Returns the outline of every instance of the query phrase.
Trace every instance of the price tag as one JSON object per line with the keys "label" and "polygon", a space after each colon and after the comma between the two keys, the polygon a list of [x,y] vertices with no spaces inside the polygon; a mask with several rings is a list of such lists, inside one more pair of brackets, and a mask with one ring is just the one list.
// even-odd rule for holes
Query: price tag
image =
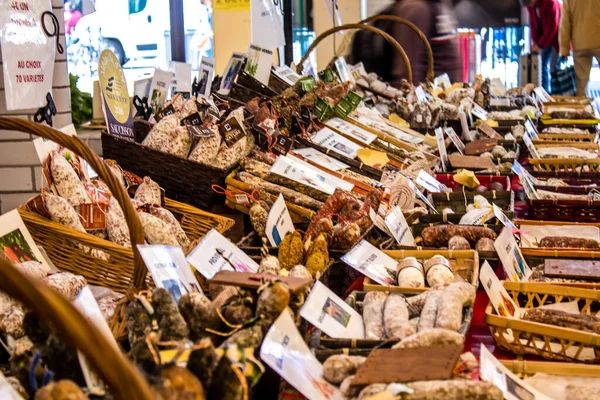
{"label": "price tag", "polygon": [[289,308],[282,312],[266,334],[260,349],[260,359],[269,366],[286,381],[300,392],[305,397],[312,400],[337,400],[343,398],[338,388],[332,385],[323,378],[323,367],[308,347],[296,326],[295,320]]}
{"label": "price tag", "polygon": [[190,267],[181,248],[179,247],[160,245],[138,245],[138,249],[151,275],[154,282],[157,287],[167,289],[177,302],[183,294],[191,292],[203,292]]}
{"label": "price tag", "polygon": [[528,117],[524,125],[525,128],[527,132],[531,137],[535,139],[539,139],[537,127],[536,129],[535,125],[532,120]]}
{"label": "price tag", "polygon": [[435,134],[439,152],[440,154],[440,158],[443,172],[447,172],[447,166],[448,160],[447,151],[446,147],[443,133],[442,128],[436,128],[435,130]]}
{"label": "price tag", "polygon": [[447,187],[437,180],[432,176],[425,171],[426,170],[421,169],[418,174],[416,179],[416,183],[424,188],[430,192],[437,193],[441,192]]}
{"label": "price tag", "polygon": [[322,331],[330,337],[335,338],[360,339],[364,339],[364,325],[362,316],[348,304],[340,298],[322,283],[318,280],[311,290],[310,294],[306,300],[304,305],[300,311],[300,315],[314,326]]}
{"label": "price tag", "polygon": [[480,280],[494,308],[499,315],[506,317],[511,317],[518,313],[519,307],[507,292],[487,261],[485,261],[480,269]]}
{"label": "price tag", "polygon": [[294,232],[294,226],[283,197],[284,196],[280,194],[278,198],[272,206],[267,218],[265,233],[271,245],[278,247],[282,240],[288,232]]}
{"label": "price tag", "polygon": [[493,203],[493,208],[494,216],[506,227],[510,229],[516,229],[516,227],[514,224],[504,213],[501,208],[494,204]]}
{"label": "price tag", "polygon": [[412,233],[409,227],[400,207],[395,206],[386,217],[385,220],[386,225],[396,240],[398,244],[402,245],[411,246],[415,246],[416,244]]}
{"label": "price tag", "polygon": [[397,262],[392,258],[365,240],[362,240],[357,244],[347,253],[342,257],[342,261],[383,286],[390,286],[394,284],[394,279],[397,269]]}
{"label": "price tag", "polygon": [[271,151],[276,155],[281,155],[285,156],[289,151],[294,143],[294,139],[281,135],[280,135],[276,137],[276,140],[273,146],[272,145]]}
{"label": "price tag", "polygon": [[409,186],[415,193],[430,209],[434,214],[440,214],[427,198],[415,185],[410,178],[407,178],[407,183]]}
{"label": "price tag", "polygon": [[227,120],[218,126],[219,133],[220,133],[229,148],[235,144],[235,143],[245,137],[245,131],[240,125],[236,118],[232,117]]}
{"label": "price tag", "polygon": [[483,108],[473,101],[472,100],[473,107],[471,111],[471,113],[480,119],[484,121],[488,119],[488,113]]}
{"label": "price tag", "polygon": [[501,106],[506,107],[510,107],[511,103],[510,104],[510,99],[506,98],[491,98],[489,102],[490,106],[497,106],[495,107]]}
{"label": "price tag", "polygon": [[247,205],[250,203],[247,195],[245,194],[237,194],[234,196],[237,204]]}
{"label": "price tag", "polygon": [[175,110],[173,104],[170,104],[165,107],[161,109],[157,112],[156,113],[154,117],[157,122],[158,122],[162,119],[168,116],[175,114]]}
{"label": "price tag", "polygon": [[505,227],[494,243],[495,248],[501,261],[509,280],[519,282],[527,281],[532,272],[525,260],[512,233],[512,229]]}
{"label": "price tag", "polygon": [[539,185],[543,183],[534,177],[526,170],[515,160],[511,169],[515,174],[519,176],[519,179],[525,191],[528,198],[539,199],[535,185]]}
{"label": "price tag", "polygon": [[540,156],[531,139],[528,132],[527,131],[523,137],[523,140],[529,152],[533,159],[534,158],[538,159],[541,157]]}
{"label": "price tag", "polygon": [[539,86],[534,89],[534,92],[539,100],[545,103],[548,102],[553,102],[554,100],[549,94],[542,86]]}
{"label": "price tag", "polygon": [[187,257],[187,261],[200,273],[208,279],[212,279],[216,273],[222,270],[257,273],[259,265],[255,262],[236,246],[226,238],[213,228],[208,233],[192,251]]}
{"label": "price tag", "polygon": [[464,144],[460,138],[452,127],[449,127],[445,129],[445,134],[449,137],[456,148],[461,155],[464,155],[465,148],[466,148]]}
{"label": "price tag", "polygon": [[427,98],[425,94],[425,92],[422,86],[421,87],[420,85],[415,88],[415,92],[417,99],[419,103],[423,103],[427,102]]}

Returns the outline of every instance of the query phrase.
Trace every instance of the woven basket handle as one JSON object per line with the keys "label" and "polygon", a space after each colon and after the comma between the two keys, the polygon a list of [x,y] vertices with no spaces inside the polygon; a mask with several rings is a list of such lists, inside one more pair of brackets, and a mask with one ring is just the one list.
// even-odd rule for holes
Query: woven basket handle
{"label": "woven basket handle", "polygon": [[0,290],[24,304],[26,308],[33,310],[36,315],[52,326],[63,339],[80,350],[105,382],[114,390],[117,398],[148,400],[152,398],[149,386],[136,367],[132,364],[67,300],[45,284],[27,277],[6,260],[0,258]]}
{"label": "woven basket handle", "polygon": [[142,288],[145,282],[147,270],[137,248],[137,244],[144,244],[144,232],[139,218],[122,183],[120,183],[107,165],[80,139],[76,137],[69,136],[59,131],[44,125],[16,118],[4,117],[0,117],[0,130],[14,130],[32,134],[47,139],[51,140],[64,147],[72,151],[84,159],[107,185],[112,194],[118,202],[122,209],[129,229],[134,259],[134,267],[133,282],[134,290]]}
{"label": "woven basket handle", "polygon": [[310,46],[296,68],[298,73],[302,73],[303,65],[317,45],[328,36],[340,31],[350,29],[358,29],[367,30],[378,34],[385,38],[398,52],[403,59],[406,66],[408,75],[407,80],[412,84],[412,70],[410,62],[405,52],[402,47],[393,37],[381,30],[372,26],[358,23],[353,24],[346,24],[334,27],[321,33]]}
{"label": "woven basket handle", "polygon": [[374,15],[359,22],[362,24],[366,24],[369,22],[380,20],[388,20],[396,22],[403,24],[407,26],[415,32],[420,38],[425,46],[427,54],[428,69],[426,77],[427,82],[433,82],[434,78],[434,62],[432,50],[431,46],[429,42],[423,32],[414,24],[408,20],[392,15]]}

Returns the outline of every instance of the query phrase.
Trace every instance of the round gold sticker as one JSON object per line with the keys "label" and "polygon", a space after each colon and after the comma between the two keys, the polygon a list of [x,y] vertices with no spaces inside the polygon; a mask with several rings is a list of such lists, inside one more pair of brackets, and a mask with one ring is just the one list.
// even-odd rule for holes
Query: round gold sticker
{"label": "round gold sticker", "polygon": [[124,74],[120,64],[118,60],[112,51],[104,49],[101,54],[98,62],[99,80],[101,90],[107,105],[111,113],[118,122],[124,124],[130,117],[130,101]]}

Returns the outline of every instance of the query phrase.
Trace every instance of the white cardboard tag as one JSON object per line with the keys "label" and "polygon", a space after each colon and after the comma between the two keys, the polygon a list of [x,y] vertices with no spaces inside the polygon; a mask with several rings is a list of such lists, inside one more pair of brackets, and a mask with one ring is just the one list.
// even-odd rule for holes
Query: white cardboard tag
{"label": "white cardboard tag", "polygon": [[273,246],[278,247],[287,232],[294,232],[294,226],[282,194],[280,194],[268,214],[265,232],[268,239]]}
{"label": "white cardboard tag", "polygon": [[510,228],[505,227],[494,243],[495,248],[501,261],[509,280],[519,282],[527,281],[532,272],[527,264],[515,239]]}
{"label": "white cardboard tag", "polygon": [[392,271],[393,275],[397,270],[397,261],[387,255],[365,240],[361,240],[347,253],[342,257],[342,261],[383,286],[391,286],[394,281],[388,271]]}
{"label": "white cardboard tag", "polygon": [[415,241],[412,232],[409,227],[400,207],[395,206],[385,218],[385,222],[387,227],[399,245],[416,246]]}

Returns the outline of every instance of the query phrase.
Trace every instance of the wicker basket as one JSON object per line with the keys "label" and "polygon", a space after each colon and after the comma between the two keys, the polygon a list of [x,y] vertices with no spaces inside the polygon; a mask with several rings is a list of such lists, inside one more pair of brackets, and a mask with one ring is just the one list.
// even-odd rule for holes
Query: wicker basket
{"label": "wicker basket", "polygon": [[584,172],[548,171],[535,171],[528,170],[535,178],[546,180],[550,178],[556,178],[561,179],[570,185],[588,185],[595,184],[600,185],[600,174],[593,172]]}
{"label": "wicker basket", "polygon": [[[595,363],[600,362],[600,335],[567,328],[500,316],[495,311],[490,303],[486,310],[485,320],[489,327],[492,335],[499,346],[518,355],[533,354],[549,360],[558,361],[584,362]],[[522,283],[505,281],[504,286],[511,296],[521,307],[532,308],[547,304],[578,301],[582,314],[596,314],[600,308],[600,291],[540,283]]]}
{"label": "wicker basket", "polygon": [[[382,340],[356,339],[339,339],[327,337],[323,332],[315,328],[312,333],[309,341],[309,345],[318,359],[322,360],[334,354],[350,354],[367,356],[370,351],[376,346],[383,347],[390,347],[399,340],[390,340],[386,341]],[[362,315],[362,305],[366,292],[362,291],[354,291],[344,301]],[[466,336],[469,329],[473,312],[473,306],[463,307],[463,322],[458,332]],[[419,293],[404,293],[405,296],[410,297]]]}
{"label": "wicker basket", "polygon": [[367,30],[382,36],[388,43],[392,45],[402,58],[407,70],[407,79],[409,83],[412,83],[412,71],[411,64],[404,50],[398,42],[393,37],[381,30],[365,24],[357,23],[359,24],[346,24],[334,27],[325,31],[318,36],[310,46],[298,64],[297,63],[296,71],[301,75],[305,61],[309,58],[310,54],[314,51],[318,44],[327,37],[338,32],[346,30],[358,29]]}
{"label": "wicker basket", "polygon": [[[133,251],[109,241],[97,237],[91,234],[75,230],[50,220],[36,213],[19,208],[20,215],[36,242],[44,248],[51,260],[60,270],[82,275],[92,284],[106,287],[124,294],[132,283]],[[228,218],[205,212],[188,205],[165,198],[165,208],[172,212],[179,221],[191,242],[201,239],[211,228],[223,233],[232,227],[234,222]],[[99,250],[110,256],[108,261],[94,257],[73,245],[80,244],[87,247]]]}
{"label": "wicker basket", "polygon": [[573,363],[540,361],[532,361],[520,359],[516,359],[514,360],[500,360],[500,362],[512,372],[522,379],[540,373],[551,375],[581,377],[589,377],[600,378],[600,366],[596,365],[590,365]]}
{"label": "wicker basket", "polygon": [[441,213],[446,208],[450,208],[458,215],[466,213],[466,207],[467,203],[472,203],[475,196],[480,195],[487,199],[490,204],[495,204],[503,210],[505,211],[514,212],[514,194],[510,191],[489,191],[480,193],[476,192],[465,192],[439,193],[432,193],[430,194],[432,202],[437,211]]}
{"label": "wicker basket", "polygon": [[[399,261],[407,257],[415,257],[422,264],[427,260],[435,255],[439,255],[443,256],[450,261],[451,266],[455,275],[460,277],[465,281],[470,283],[477,288],[479,284],[479,256],[477,252],[473,250],[389,250],[384,252],[389,256]],[[390,286],[383,286],[373,281],[369,278],[365,276],[364,285],[365,292],[374,291],[379,291],[403,293],[420,293],[429,290],[429,287],[417,288],[412,287]]]}
{"label": "wicker basket", "polygon": [[527,214],[529,219],[551,221],[572,221],[593,223],[600,222],[600,201],[586,200],[566,200],[562,199],[546,200],[540,200],[528,199],[529,208]]}
{"label": "wicker basket", "polygon": [[538,136],[539,139],[532,140],[534,145],[544,144],[552,142],[559,142],[566,145],[566,142],[592,142],[596,139],[596,134],[587,132],[589,133],[553,133],[555,134],[547,133],[539,133]]}
{"label": "wicker basket", "polygon": [[103,132],[101,136],[102,142],[103,156],[108,159],[114,159],[123,169],[134,173],[140,176],[149,176],[165,189],[167,196],[175,200],[208,210],[211,206],[222,202],[221,196],[210,189],[212,184],[218,184],[223,186],[226,177],[235,165],[227,169],[221,169],[205,165],[151,149],[136,142],[115,137]]}
{"label": "wicker basket", "polygon": [[86,358],[94,369],[100,376],[112,389],[116,398],[148,400],[154,398],[151,394],[149,386],[138,369],[120,353],[118,349],[111,344],[103,334],[99,331],[67,300],[45,284],[27,277],[5,260],[0,259],[0,290],[22,303],[25,307],[34,311],[39,318],[49,325],[60,335],[62,339],[74,345]]}
{"label": "wicker basket", "polygon": [[[505,191],[511,191],[511,182],[509,177],[505,176],[478,175],[476,176],[475,176],[480,183],[480,186],[485,186],[488,190],[492,183],[497,182],[503,185]],[[435,179],[446,186],[451,189],[462,188],[460,187],[464,186],[457,182],[453,178],[455,174],[435,174]]]}
{"label": "wicker basket", "polygon": [[543,171],[566,172],[578,173],[579,172],[600,172],[600,158],[591,159],[577,158],[549,158],[545,159],[529,158],[529,163],[534,171]]}

